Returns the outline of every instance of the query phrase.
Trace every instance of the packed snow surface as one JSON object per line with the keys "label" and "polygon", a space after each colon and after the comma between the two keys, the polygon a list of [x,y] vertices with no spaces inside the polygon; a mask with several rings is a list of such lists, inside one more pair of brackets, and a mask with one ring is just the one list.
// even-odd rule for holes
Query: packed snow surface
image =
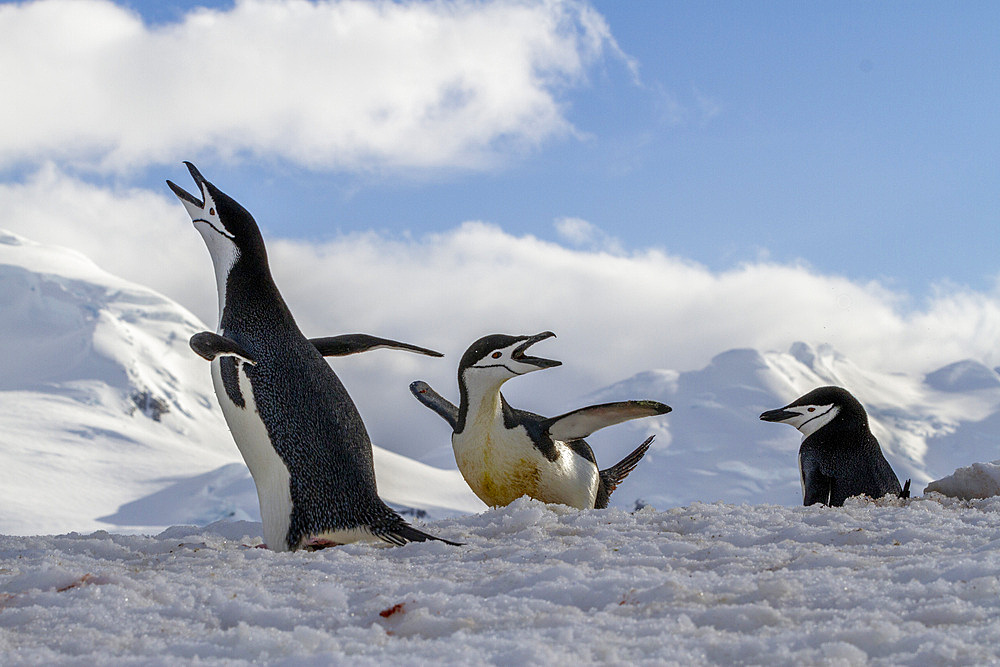
{"label": "packed snow surface", "polygon": [[313,552],[277,553],[259,548],[259,524],[235,522],[198,529],[174,528],[156,537],[106,534],[0,538],[0,661],[4,664],[166,664],[194,661],[383,664],[834,664],[912,665],[993,663],[1000,658],[1000,499],[962,501],[936,496],[906,501],[849,500],[845,508],[698,504],[661,511],[578,510],[521,499],[506,508],[425,525],[431,532],[466,543],[461,547],[422,542],[391,549],[359,544]]}

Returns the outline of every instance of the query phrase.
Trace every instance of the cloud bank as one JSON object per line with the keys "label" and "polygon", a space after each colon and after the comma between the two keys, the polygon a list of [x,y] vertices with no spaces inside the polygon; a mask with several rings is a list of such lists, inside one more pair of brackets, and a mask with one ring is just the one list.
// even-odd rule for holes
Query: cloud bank
{"label": "cloud bank", "polygon": [[573,132],[560,101],[560,91],[584,81],[588,66],[607,54],[622,57],[601,15],[575,0],[407,2],[240,0],[228,11],[196,9],[179,23],[150,27],[137,14],[106,0],[44,0],[0,6],[0,71],[4,71],[4,103],[0,110],[0,166],[51,160],[116,171],[177,159],[175,155],[276,156],[310,167],[357,169],[405,167],[480,167],[504,152],[534,146],[545,139]]}
{"label": "cloud bank", "polygon": [[[1000,364],[1000,291],[978,292],[941,285],[927,303],[913,304],[907,295],[879,285],[819,273],[807,266],[759,261],[716,272],[658,249],[627,253],[599,229],[579,219],[572,228],[586,230],[588,239],[603,238],[607,249],[567,247],[530,236],[514,236],[489,223],[471,221],[446,232],[413,238],[366,233],[344,235],[322,244],[267,238],[273,273],[304,330],[311,335],[362,330],[411,339],[459,355],[473,339],[490,332],[529,333],[550,329],[558,333],[557,356],[599,382],[612,381],[647,368],[697,369],[720,351],[737,347],[785,350],[794,340],[831,344],[858,363],[882,370],[925,372],[961,358],[972,357],[994,366]],[[180,205],[167,193],[92,186],[49,166],[21,184],[0,184],[1,226],[38,241],[76,248],[111,272],[152,287],[180,301],[208,323],[215,324],[216,303],[209,255]]]}

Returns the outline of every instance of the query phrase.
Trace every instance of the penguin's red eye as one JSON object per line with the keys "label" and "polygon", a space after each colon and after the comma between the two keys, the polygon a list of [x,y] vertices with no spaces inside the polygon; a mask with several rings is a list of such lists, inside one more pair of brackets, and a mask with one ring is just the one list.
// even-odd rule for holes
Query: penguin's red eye
{"label": "penguin's red eye", "polygon": [[806,410],[809,412],[814,412],[815,410],[815,408],[814,407],[810,407]]}
{"label": "penguin's red eye", "polygon": [[214,208],[210,208],[210,212],[209,210],[210,215],[214,216],[215,214],[215,210]]}
{"label": "penguin's red eye", "polygon": [[498,352],[494,352],[491,356],[495,359],[499,358],[502,356],[502,352],[496,351]]}

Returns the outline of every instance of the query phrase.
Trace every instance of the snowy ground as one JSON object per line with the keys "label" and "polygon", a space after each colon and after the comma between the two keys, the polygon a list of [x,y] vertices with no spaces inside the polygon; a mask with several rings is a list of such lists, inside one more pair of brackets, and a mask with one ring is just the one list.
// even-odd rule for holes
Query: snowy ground
{"label": "snowy ground", "polygon": [[664,511],[648,508],[633,514],[617,509],[582,512],[521,499],[508,508],[432,523],[432,532],[467,543],[460,548],[434,542],[389,549],[357,544],[313,553],[278,553],[255,548],[258,523],[217,524],[206,529],[174,528],[155,538],[106,534],[0,538],[0,664],[173,664],[179,661],[386,664],[569,664],[580,663],[681,664],[981,664],[1000,661],[1000,498],[960,502],[936,495],[907,502],[850,500],[844,508],[696,504]]}

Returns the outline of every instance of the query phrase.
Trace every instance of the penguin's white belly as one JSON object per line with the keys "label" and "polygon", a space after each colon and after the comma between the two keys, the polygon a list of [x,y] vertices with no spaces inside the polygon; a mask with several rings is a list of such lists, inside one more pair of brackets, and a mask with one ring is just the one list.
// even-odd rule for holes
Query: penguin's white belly
{"label": "penguin's white belly", "polygon": [[287,536],[291,520],[292,504],[290,492],[290,475],[287,467],[272,445],[265,426],[257,410],[251,383],[244,371],[244,364],[237,361],[239,384],[245,407],[238,406],[228,396],[221,376],[221,362],[224,356],[211,361],[211,372],[216,393],[232,435],[255,482],[262,520],[264,541],[271,550],[288,551]]}
{"label": "penguin's white belly", "polygon": [[453,446],[457,464],[466,481],[477,496],[489,506],[505,506],[523,495],[548,503],[560,503],[580,509],[594,508],[599,479],[596,466],[578,455],[562,442],[555,442],[558,459],[549,461],[533,444],[523,426],[508,431],[501,423],[494,422],[484,428],[473,425],[461,434],[453,434]]}

